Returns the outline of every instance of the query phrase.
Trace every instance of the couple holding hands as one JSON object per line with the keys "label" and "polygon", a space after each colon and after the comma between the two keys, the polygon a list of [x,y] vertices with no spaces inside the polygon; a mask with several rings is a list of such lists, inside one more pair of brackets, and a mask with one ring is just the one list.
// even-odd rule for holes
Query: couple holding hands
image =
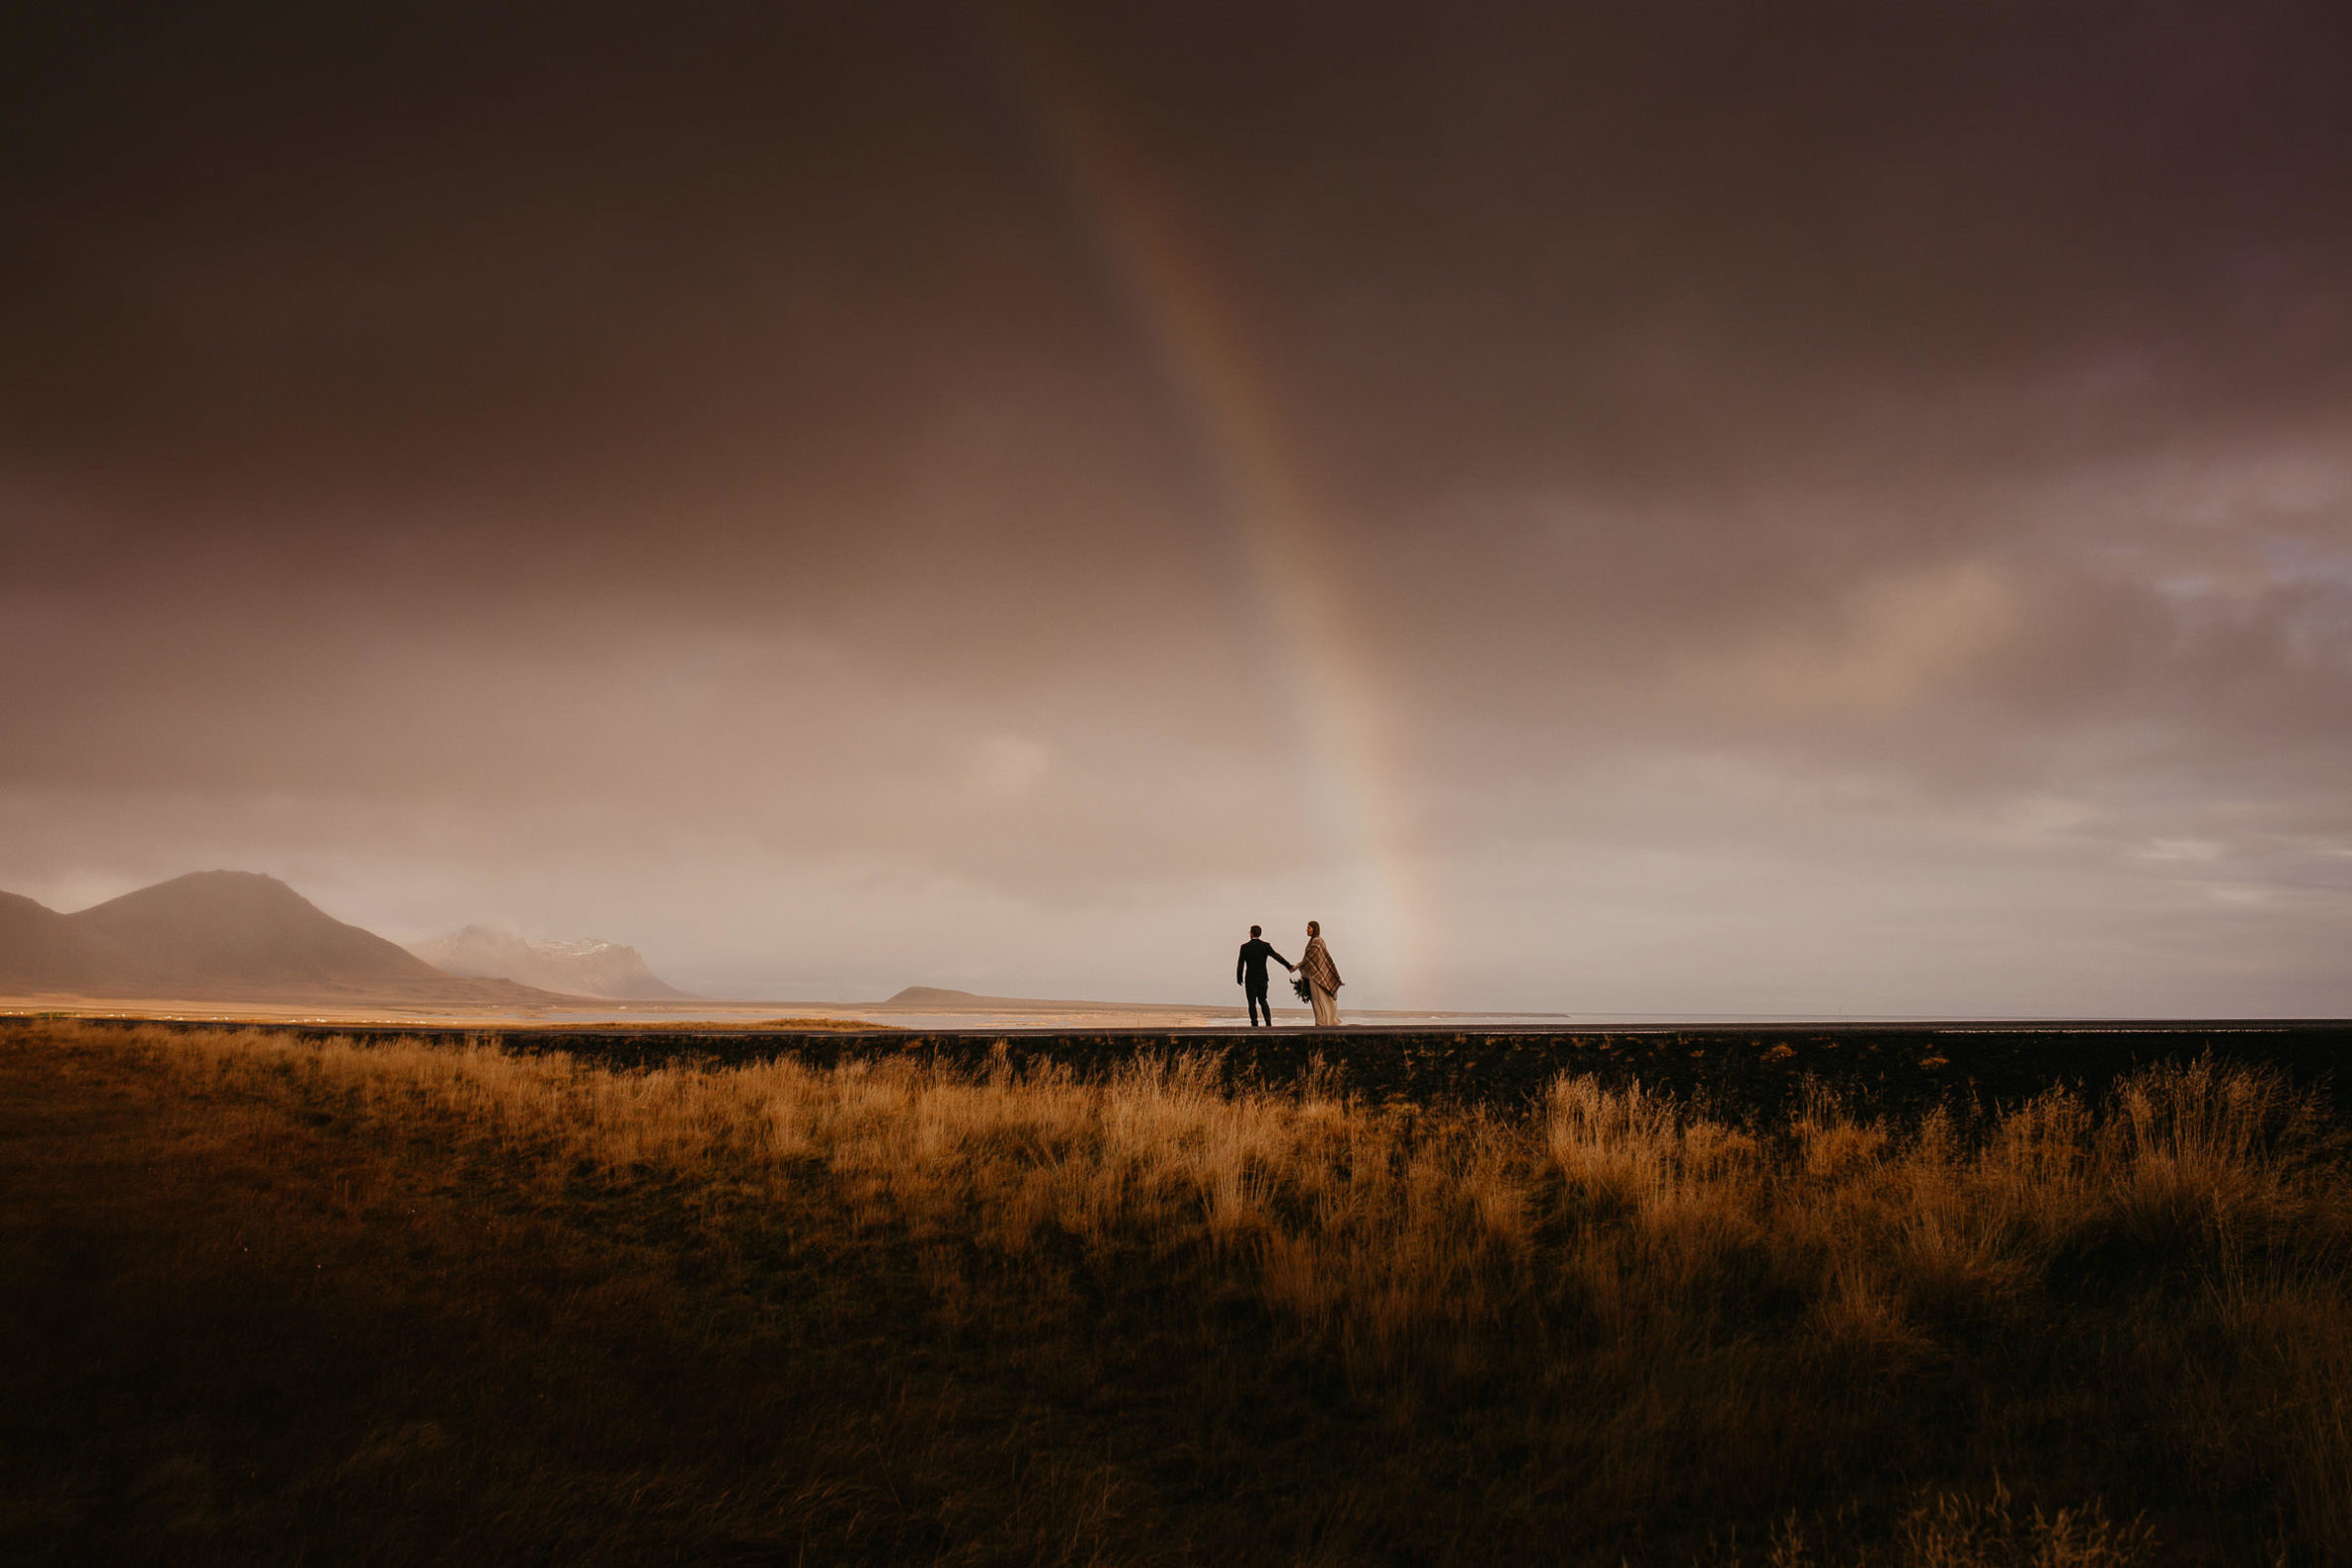
{"label": "couple holding hands", "polygon": [[1343,982],[1320,933],[1319,921],[1307,922],[1308,944],[1298,964],[1292,965],[1262,939],[1260,926],[1249,927],[1249,940],[1241,947],[1237,967],[1237,983],[1243,985],[1252,1027],[1259,1024],[1261,1011],[1266,1027],[1273,1023],[1268,991],[1267,960],[1278,963],[1294,976],[1294,986],[1301,1000],[1311,1001],[1317,1026],[1331,1026],[1339,1024],[1335,993]]}

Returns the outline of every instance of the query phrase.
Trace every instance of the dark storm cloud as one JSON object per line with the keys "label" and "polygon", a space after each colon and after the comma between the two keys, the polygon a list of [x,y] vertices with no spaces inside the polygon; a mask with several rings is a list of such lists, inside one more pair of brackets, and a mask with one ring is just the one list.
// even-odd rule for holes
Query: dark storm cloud
{"label": "dark storm cloud", "polygon": [[[1175,204],[1249,344],[1285,452],[1332,496],[1339,570],[1400,741],[1396,791],[1460,927],[1449,999],[1572,1000],[1551,957],[1773,900],[1712,880],[1742,854],[1786,886],[1842,844],[1877,846],[1785,951],[1741,970],[1756,932],[1710,937],[1725,988],[1795,966],[1822,996],[1960,1006],[1924,967],[1838,958],[1879,905],[1923,885],[2049,939],[2158,951],[2226,908],[2214,952],[2319,954],[2352,922],[2339,778],[2352,663],[2352,14],[2334,5],[1713,5],[1598,10],[1361,7],[82,7],[13,18],[1,63],[0,581],[0,885],[95,887],[213,853],[408,887],[383,917],[437,922],[435,898],[516,908],[572,836],[616,892],[549,894],[528,919],[640,919],[735,978],[840,972],[760,957],[831,940],[773,915],[695,916],[690,884],[785,878],[948,966],[964,914],[1032,935],[1136,888],[1175,908],[1319,895],[1318,794],[1265,623],[1283,609],[1242,563],[1213,428],[1155,352],[1149,310],[1052,147],[1049,59]],[[1688,994],[1688,947],[1633,945],[1615,965],[1646,999]],[[2058,967],[1984,939],[1983,984],[2059,998]],[[2296,958],[2215,997],[2330,995],[2325,962]],[[1117,984],[1170,994],[1181,979],[1123,952],[1101,960]]]}
{"label": "dark storm cloud", "polygon": [[[1170,172],[1252,283],[1266,345],[1343,476],[1439,484],[1499,465],[1690,484],[1746,480],[1761,449],[1852,462],[1977,461],[1987,441],[2074,460],[2085,442],[2128,442],[2164,418],[2293,412],[2344,389],[2348,23],[2331,7],[1713,7],[1645,8],[1640,19],[1463,21],[1433,12],[1082,8],[1033,24],[1060,33],[1139,149]],[[301,459],[481,467],[528,459],[573,474],[729,441],[889,450],[888,424],[1000,380],[1116,378],[1128,357],[1034,149],[988,14],[878,7],[819,22],[774,8],[504,12],[194,11],[139,23],[80,9],[18,44],[14,190],[28,243],[11,249],[12,416],[52,449],[156,450],[282,476]]]}

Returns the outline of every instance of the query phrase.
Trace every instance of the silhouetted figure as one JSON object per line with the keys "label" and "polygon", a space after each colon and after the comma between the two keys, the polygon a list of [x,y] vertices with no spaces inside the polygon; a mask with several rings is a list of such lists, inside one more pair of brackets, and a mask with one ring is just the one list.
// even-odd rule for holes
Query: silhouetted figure
{"label": "silhouetted figure", "polygon": [[1320,934],[1319,922],[1310,920],[1307,927],[1309,942],[1296,969],[1306,982],[1317,1026],[1336,1026],[1340,1021],[1336,1003],[1336,991],[1344,983]]}
{"label": "silhouetted figure", "polygon": [[1268,974],[1266,966],[1269,958],[1289,971],[1294,967],[1261,938],[1261,928],[1253,924],[1249,929],[1249,939],[1240,950],[1237,967],[1237,982],[1244,987],[1251,1027],[1258,1026],[1261,1009],[1265,1026],[1271,1026],[1273,1021],[1268,993]]}

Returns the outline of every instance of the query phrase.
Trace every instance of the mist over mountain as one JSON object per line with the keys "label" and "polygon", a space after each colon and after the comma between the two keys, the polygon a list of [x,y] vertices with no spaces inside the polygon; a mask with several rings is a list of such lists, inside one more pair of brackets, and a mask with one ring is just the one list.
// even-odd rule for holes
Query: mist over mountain
{"label": "mist over mountain", "polygon": [[0,893],[0,989],[21,993],[250,999],[325,998],[503,1004],[544,1004],[564,997],[504,980],[460,978],[442,972],[382,937],[329,916],[275,877],[217,869],[184,875],[74,913],[62,914],[21,895]]}
{"label": "mist over mountain", "polygon": [[657,978],[634,948],[597,939],[575,941],[534,940],[478,924],[412,946],[412,954],[449,975],[471,978],[502,979],[550,990],[610,999],[673,999],[690,995]]}

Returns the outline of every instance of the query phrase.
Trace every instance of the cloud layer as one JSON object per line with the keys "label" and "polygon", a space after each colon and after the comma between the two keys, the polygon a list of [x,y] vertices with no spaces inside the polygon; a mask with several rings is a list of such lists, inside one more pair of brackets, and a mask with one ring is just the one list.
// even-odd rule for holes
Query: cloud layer
{"label": "cloud layer", "polygon": [[[0,273],[0,884],[68,906],[200,865],[261,868],[397,937],[498,915],[538,934],[618,939],[685,983],[763,994],[860,996],[919,981],[1035,994],[1213,997],[1241,929],[1325,920],[1362,1003],[1645,1011],[2335,1012],[2352,1007],[2352,27],[2339,6],[1688,6],[1577,21],[1362,7],[866,8],[818,22],[760,8],[91,13],[13,22],[0,196],[28,218]],[[1362,847],[1324,831],[1334,781],[1304,717],[1284,594],[1252,569],[1220,436],[1055,136],[1057,91],[1081,95],[1102,157],[1147,184],[1245,344],[1260,436],[1325,496],[1328,572],[1380,708],[1409,921],[1377,919]]]}

